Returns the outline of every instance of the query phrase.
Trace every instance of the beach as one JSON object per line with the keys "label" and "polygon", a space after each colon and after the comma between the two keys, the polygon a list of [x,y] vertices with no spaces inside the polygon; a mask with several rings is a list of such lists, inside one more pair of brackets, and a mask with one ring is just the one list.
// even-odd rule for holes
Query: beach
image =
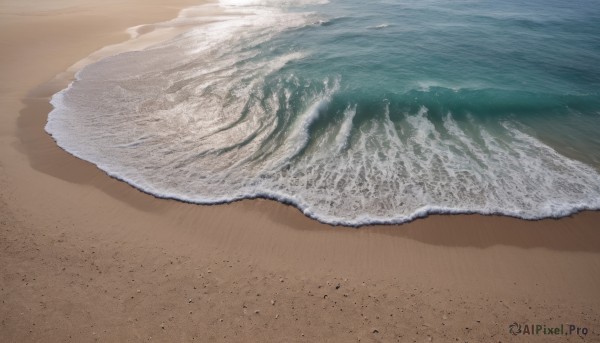
{"label": "beach", "polygon": [[[0,9],[0,36],[1,114],[0,119],[0,296],[0,340],[8,342],[236,341],[513,342],[600,342],[600,246],[600,212],[586,211],[565,218],[530,221],[502,216],[463,215],[434,215],[405,224],[352,227],[326,225],[311,219],[296,208],[270,200],[259,199],[207,206],[155,198],[111,177],[92,165],[61,150],[44,130],[50,106],[50,96],[66,87],[71,78],[53,79],[98,49],[127,40],[126,28],[175,18],[179,10],[198,1],[113,1],[100,5],[94,2],[65,0],[42,6],[39,1],[3,1]],[[568,324],[587,329],[587,334],[553,334],[512,335],[508,328],[513,323],[555,327]]]}

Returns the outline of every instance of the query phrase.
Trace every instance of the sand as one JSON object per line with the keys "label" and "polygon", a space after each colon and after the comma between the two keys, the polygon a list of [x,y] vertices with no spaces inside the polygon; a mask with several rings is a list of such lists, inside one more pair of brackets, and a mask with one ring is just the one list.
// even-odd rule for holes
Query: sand
{"label": "sand", "polygon": [[[216,206],[199,206],[157,199],[116,180],[58,148],[43,129],[49,109],[48,96],[65,86],[69,75],[52,79],[98,49],[127,39],[126,28],[173,18],[181,8],[199,1],[131,0],[96,2],[87,0],[35,1],[0,1],[0,299],[0,342],[248,341],[501,342],[600,342],[600,212],[585,212],[558,220],[525,221],[513,218],[475,215],[433,216],[403,225],[354,228],[328,226],[309,219],[293,207],[266,200],[250,200]],[[586,336],[511,335],[508,330],[511,323],[553,326],[572,324],[589,329]]]}

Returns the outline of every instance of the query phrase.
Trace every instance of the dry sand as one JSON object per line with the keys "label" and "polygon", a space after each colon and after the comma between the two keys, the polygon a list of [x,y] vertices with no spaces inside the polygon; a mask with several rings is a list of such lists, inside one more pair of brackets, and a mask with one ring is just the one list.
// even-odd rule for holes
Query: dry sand
{"label": "dry sand", "polygon": [[[227,205],[199,206],[157,199],[110,178],[91,165],[60,150],[43,130],[49,108],[48,96],[65,85],[64,81],[50,82],[55,76],[101,47],[124,40],[126,27],[173,18],[180,8],[198,1],[176,0],[76,1],[0,0],[0,272],[0,342],[248,341],[517,342],[600,342],[600,212],[586,212],[559,220],[526,221],[510,218],[472,215],[434,216],[405,225],[352,228],[326,226],[303,216],[297,209],[266,200],[242,201]],[[547,325],[574,324],[589,329],[587,336],[512,336],[507,329],[512,322]]]}

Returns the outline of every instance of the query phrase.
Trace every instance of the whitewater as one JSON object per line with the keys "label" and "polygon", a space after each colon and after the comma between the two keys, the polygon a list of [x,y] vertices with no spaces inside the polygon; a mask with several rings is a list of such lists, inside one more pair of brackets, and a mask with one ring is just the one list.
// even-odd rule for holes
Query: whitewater
{"label": "whitewater", "polygon": [[[324,1],[222,0],[217,4],[188,8],[173,20],[155,25],[159,28],[185,28],[178,36],[145,48],[106,57],[81,69],[69,87],[54,95],[46,129],[60,147],[111,175],[155,196],[200,204],[224,203],[249,198],[267,198],[294,205],[307,215],[328,224],[357,225],[406,222],[434,213],[466,213],[497,214],[529,219],[566,216],[585,209],[600,209],[600,64],[600,4],[579,0],[569,5],[556,1],[534,1],[524,5],[516,1],[499,3],[467,1]],[[199,16],[209,6],[219,6],[221,14],[209,19]],[[141,34],[132,29],[132,40]]]}

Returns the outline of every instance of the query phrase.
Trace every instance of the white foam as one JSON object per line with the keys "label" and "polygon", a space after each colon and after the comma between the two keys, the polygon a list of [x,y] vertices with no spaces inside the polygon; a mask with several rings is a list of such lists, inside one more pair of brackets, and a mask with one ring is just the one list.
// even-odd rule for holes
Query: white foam
{"label": "white foam", "polygon": [[[309,216],[328,223],[352,225],[404,222],[433,213],[465,213],[502,214],[531,219],[566,215],[584,209],[600,209],[600,175],[591,167],[563,156],[512,123],[488,127],[470,116],[459,123],[450,113],[439,122],[432,120],[425,106],[416,114],[392,113],[387,105],[383,114],[371,113],[371,120],[357,120],[358,105],[350,99],[339,121],[330,123],[325,133],[315,136],[313,126],[331,114],[332,99],[341,93],[340,77],[329,77],[321,85],[284,71],[287,66],[310,55],[310,51],[287,51],[278,55],[266,55],[259,46],[285,30],[315,22],[315,18],[308,13],[284,12],[267,1],[222,1],[228,12],[219,21],[190,27],[185,33],[151,47],[106,58],[83,69],[69,87],[54,96],[46,129],[62,148],[83,159],[90,161],[109,174],[156,196],[198,203],[221,203],[243,198],[266,197],[293,204]],[[188,10],[180,18],[189,21],[195,14]],[[243,15],[235,14],[243,6]]]}
{"label": "white foam", "polygon": [[229,7],[273,7],[296,6],[301,6],[319,4],[325,4],[329,2],[328,0],[219,0],[219,2],[222,6]]}
{"label": "white foam", "polygon": [[352,122],[356,113],[356,106],[351,106],[353,107],[348,106],[344,112],[344,115],[342,123],[338,133],[335,139],[336,145],[339,152],[346,148],[349,144],[349,140],[352,128]]}
{"label": "white foam", "polygon": [[371,29],[378,30],[386,28],[390,26],[390,24],[384,23],[385,24],[381,24],[373,26],[368,26],[367,29]]}
{"label": "white foam", "polygon": [[289,151],[288,159],[290,159],[297,155],[301,150],[305,148],[308,143],[310,137],[309,132],[310,127],[323,111],[325,111],[331,100],[332,95],[339,89],[339,80],[333,80],[333,86],[329,87],[327,83],[325,83],[325,92],[313,102],[297,120],[293,125],[290,133],[286,139],[286,145],[290,147],[285,149]]}

